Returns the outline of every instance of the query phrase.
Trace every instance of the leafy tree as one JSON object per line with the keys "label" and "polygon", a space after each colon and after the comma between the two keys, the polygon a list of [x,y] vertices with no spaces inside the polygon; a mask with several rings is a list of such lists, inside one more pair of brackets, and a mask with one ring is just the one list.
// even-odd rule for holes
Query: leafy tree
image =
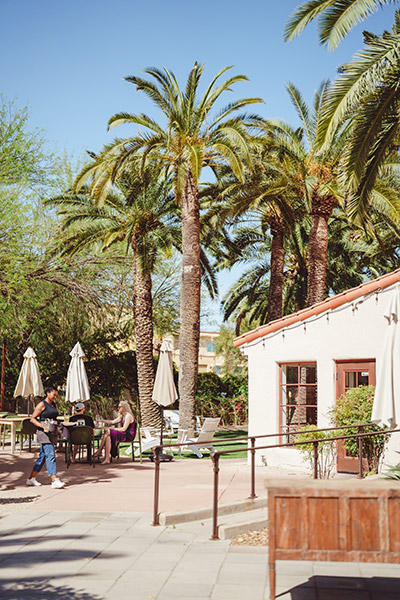
{"label": "leafy tree", "polygon": [[285,40],[292,40],[299,35],[310,22],[317,19],[319,32],[319,39],[321,44],[326,44],[331,50],[336,48],[340,42],[349,32],[354,26],[365,19],[380,8],[386,5],[397,4],[399,0],[308,0],[298,6],[290,17],[286,27],[284,36]]}
{"label": "leafy tree", "polygon": [[153,316],[152,275],[162,252],[170,256],[173,242],[178,243],[179,233],[173,199],[169,194],[169,182],[159,176],[159,172],[153,170],[145,172],[143,178],[132,170],[128,173],[122,174],[117,182],[120,193],[109,190],[102,202],[101,206],[95,205],[87,192],[79,195],[68,194],[52,199],[50,203],[58,208],[58,213],[63,216],[63,225],[64,235],[57,241],[62,255],[73,254],[99,243],[104,251],[114,244],[120,244],[125,240],[133,256],[133,307],[134,311],[139,393],[141,412],[141,423],[145,426],[159,426],[161,421],[159,407],[152,399],[154,378],[153,355]]}
{"label": "leafy tree", "polygon": [[[392,166],[397,172],[399,163],[398,152],[400,117],[399,119],[400,91],[398,83],[400,72],[400,11],[396,11],[394,24],[391,32],[386,31],[380,36],[364,33],[365,48],[356,55],[353,60],[340,68],[340,76],[327,88],[327,97],[322,113],[317,134],[319,144],[327,146],[331,143],[332,133],[340,124],[348,120],[350,131],[341,162],[343,172],[342,177],[348,199],[348,213],[351,218],[360,222],[364,221],[373,200],[374,189],[378,182]],[[393,203],[398,201],[397,193],[393,199]]]}
{"label": "leafy tree", "polygon": [[215,339],[215,346],[216,354],[224,357],[223,375],[234,374],[232,375],[237,375],[241,373],[247,373],[247,362],[241,353],[239,349],[234,347],[233,341],[236,336],[234,327],[229,324],[222,324],[220,328],[219,334]]}
{"label": "leafy tree", "polygon": [[[194,426],[194,408],[198,363],[201,273],[200,252],[199,179],[204,166],[215,170],[222,164],[229,164],[239,179],[243,178],[243,165],[245,161],[250,162],[246,126],[258,121],[257,117],[235,114],[239,110],[253,102],[261,102],[257,97],[233,101],[212,119],[210,114],[222,94],[231,89],[234,84],[247,79],[244,75],[232,76],[220,84],[221,75],[228,69],[223,69],[212,79],[203,96],[199,97],[198,90],[204,67],[196,62],[188,77],[185,90],[181,90],[173,73],[165,69],[150,68],[145,70],[150,80],[135,76],[126,77],[127,81],[134,84],[137,90],[143,91],[161,111],[166,121],[166,126],[162,126],[147,115],[120,113],[110,119],[109,128],[128,123],[144,128],[145,132],[129,139],[115,141],[104,154],[104,159],[119,157],[113,168],[113,177],[117,178],[119,170],[125,167],[135,155],[140,154],[143,165],[153,160],[162,162],[172,174],[176,201],[180,206],[182,226],[182,277],[180,311],[180,364],[179,387],[181,400],[180,425],[187,430]],[[100,180],[95,191],[99,198],[107,190]]]}

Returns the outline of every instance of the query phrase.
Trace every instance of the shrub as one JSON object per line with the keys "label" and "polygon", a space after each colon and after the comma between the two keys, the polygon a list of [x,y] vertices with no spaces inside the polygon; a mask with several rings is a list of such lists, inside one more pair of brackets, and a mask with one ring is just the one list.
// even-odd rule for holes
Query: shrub
{"label": "shrub", "polygon": [[[335,467],[336,461],[336,442],[325,438],[334,437],[336,432],[322,431],[316,432],[302,433],[302,431],[318,430],[314,424],[300,429],[296,437],[296,441],[323,440],[318,445],[318,478],[323,479],[329,479]],[[304,454],[310,465],[312,472],[314,471],[314,447],[312,443],[308,444],[303,444],[297,447]]]}
{"label": "shrub", "polygon": [[[338,399],[336,405],[331,414],[333,420],[337,426],[348,426],[354,424],[370,423],[375,390],[374,386],[362,386],[350,389]],[[377,471],[380,459],[383,453],[385,445],[389,435],[382,433],[383,434],[363,438],[363,456],[367,458],[368,466],[369,471]],[[353,438],[343,442],[348,455],[355,457],[358,456],[358,438]],[[383,431],[380,427],[371,423],[364,427],[363,433],[376,432]],[[343,430],[342,435],[358,434],[358,427]]]}

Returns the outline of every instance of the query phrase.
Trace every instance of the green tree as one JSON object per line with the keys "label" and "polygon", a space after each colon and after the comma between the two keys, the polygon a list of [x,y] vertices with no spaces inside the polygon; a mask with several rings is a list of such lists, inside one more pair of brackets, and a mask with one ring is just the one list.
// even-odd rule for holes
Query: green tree
{"label": "green tree", "polygon": [[285,40],[292,40],[300,34],[309,23],[316,19],[318,23],[319,35],[320,44],[326,44],[331,50],[336,48],[340,42],[349,32],[353,27],[365,19],[380,8],[390,4],[394,5],[398,3],[398,0],[308,0],[299,5],[292,14],[286,26],[284,36]]}
{"label": "green tree", "polygon": [[[182,277],[180,311],[180,372],[179,376],[180,406],[180,426],[188,430],[194,426],[194,409],[198,364],[201,273],[200,254],[199,182],[203,166],[216,170],[223,164],[229,164],[238,179],[242,179],[244,174],[244,162],[250,162],[246,126],[259,121],[258,117],[235,114],[243,107],[262,100],[258,98],[248,98],[233,101],[213,118],[212,112],[221,95],[232,88],[234,84],[247,79],[244,75],[233,76],[220,83],[221,76],[227,69],[220,71],[212,80],[201,98],[198,90],[204,67],[196,62],[188,77],[185,89],[181,90],[173,73],[165,69],[150,68],[145,70],[150,80],[134,76],[126,77],[127,81],[135,85],[137,90],[143,91],[161,111],[167,123],[164,127],[147,115],[120,113],[111,118],[109,122],[110,128],[123,124],[134,124],[146,130],[133,138],[115,141],[105,154],[105,159],[118,157],[114,165],[113,174],[115,178],[121,168],[125,168],[134,155],[141,154],[143,165],[152,160],[161,161],[170,171],[173,179],[176,202],[180,205],[182,228]],[[99,198],[105,189],[100,183],[96,190]]]}
{"label": "green tree", "polygon": [[[400,88],[398,84],[400,71],[400,11],[396,11],[394,24],[391,32],[386,31],[380,36],[364,33],[365,48],[350,62],[341,67],[339,77],[328,87],[326,100],[317,132],[318,143],[326,147],[330,145],[333,131],[344,122],[349,121],[349,136],[345,147],[341,164],[343,171],[342,177],[348,199],[348,214],[354,220],[361,222],[365,219],[373,198],[374,189],[379,178],[386,175],[391,165],[398,170]],[[393,203],[398,200],[394,196]]]}
{"label": "green tree", "polygon": [[233,341],[236,336],[235,333],[235,327],[228,323],[226,324],[222,324],[220,328],[219,334],[215,339],[216,354],[224,357],[224,363],[222,373],[223,375],[228,374],[236,375],[242,373],[247,372],[247,362],[241,353],[239,349],[234,347]]}
{"label": "green tree", "polygon": [[88,193],[62,195],[49,201],[63,218],[62,228],[64,232],[57,243],[62,255],[73,255],[86,248],[99,243],[104,251],[114,244],[126,241],[128,250],[132,249],[133,263],[133,307],[135,326],[136,351],[141,419],[143,426],[159,426],[161,422],[159,407],[152,399],[154,377],[153,354],[153,315],[152,276],[161,253],[171,256],[173,242],[178,243],[179,235],[178,218],[176,214],[174,199],[169,195],[170,188],[169,183],[159,175],[159,171],[147,170],[142,178],[137,171],[135,177],[132,169],[129,173],[121,174],[116,183],[121,192],[109,190],[102,202],[102,206],[96,206]]}

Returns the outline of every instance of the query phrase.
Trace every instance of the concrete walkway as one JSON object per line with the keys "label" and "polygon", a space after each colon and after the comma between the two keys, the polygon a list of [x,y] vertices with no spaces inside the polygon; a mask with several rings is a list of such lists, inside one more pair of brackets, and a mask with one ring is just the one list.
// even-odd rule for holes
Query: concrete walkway
{"label": "concrete walkway", "polygon": [[[0,597],[4,600],[118,600],[123,597],[132,600],[264,600],[268,599],[267,552],[265,547],[230,546],[228,542],[211,542],[200,523],[169,528],[149,526],[149,516],[137,513],[114,513],[58,511],[21,511],[0,520]],[[400,599],[400,574],[398,565],[333,563],[318,563],[281,561],[277,563],[277,597],[281,600],[396,600]]]}
{"label": "concrete walkway", "polygon": [[[0,598],[6,600],[123,600],[268,600],[267,551],[265,547],[232,546],[229,541],[210,541],[211,525],[209,521],[166,527],[151,527],[151,520],[154,466],[149,461],[133,463],[125,457],[119,465],[103,466],[74,465],[66,471],[62,458],[57,459],[61,477],[68,484],[65,490],[51,490],[45,471],[39,478],[44,485],[40,488],[27,488],[24,483],[34,460],[34,454],[10,455],[0,452],[0,508],[7,509],[8,502],[13,502],[14,511],[0,519]],[[400,600],[400,565],[363,565],[355,563],[318,563],[281,561],[277,563],[277,597],[281,600]],[[193,459],[162,464],[160,512],[210,506],[212,494],[212,470],[210,461]],[[249,472],[245,461],[221,461],[220,501],[225,502],[245,498],[249,492]],[[258,495],[265,494],[264,481],[269,475],[278,476],[276,472],[261,466],[257,471],[256,488]]]}

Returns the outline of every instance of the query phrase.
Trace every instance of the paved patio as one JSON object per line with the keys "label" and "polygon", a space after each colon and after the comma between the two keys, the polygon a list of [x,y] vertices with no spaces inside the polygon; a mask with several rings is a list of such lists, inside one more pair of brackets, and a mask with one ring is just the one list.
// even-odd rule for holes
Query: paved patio
{"label": "paved patio", "polygon": [[[0,507],[7,508],[7,501],[19,497],[19,502],[12,506],[17,510],[0,519],[0,598],[7,600],[65,600],[118,600],[121,596],[133,600],[266,600],[268,596],[267,551],[265,547],[232,546],[228,541],[210,541],[210,525],[209,521],[166,527],[151,527],[153,466],[150,462],[134,463],[124,458],[119,465],[92,468],[87,465],[74,465],[66,472],[62,459],[58,459],[61,477],[69,484],[65,490],[52,490],[48,484],[37,489],[25,487],[25,481],[34,457],[28,453],[12,456],[0,452]],[[277,565],[277,597],[281,600],[398,600],[400,596],[400,565],[341,563],[319,563],[280,561]],[[212,490],[212,469],[207,459],[162,464],[160,510],[172,510],[210,505]],[[248,496],[249,475],[247,465],[242,461],[223,461],[221,467],[221,502]],[[257,493],[264,493],[264,480],[270,471],[261,467],[257,472]],[[40,478],[43,483],[49,483],[44,472]]]}

